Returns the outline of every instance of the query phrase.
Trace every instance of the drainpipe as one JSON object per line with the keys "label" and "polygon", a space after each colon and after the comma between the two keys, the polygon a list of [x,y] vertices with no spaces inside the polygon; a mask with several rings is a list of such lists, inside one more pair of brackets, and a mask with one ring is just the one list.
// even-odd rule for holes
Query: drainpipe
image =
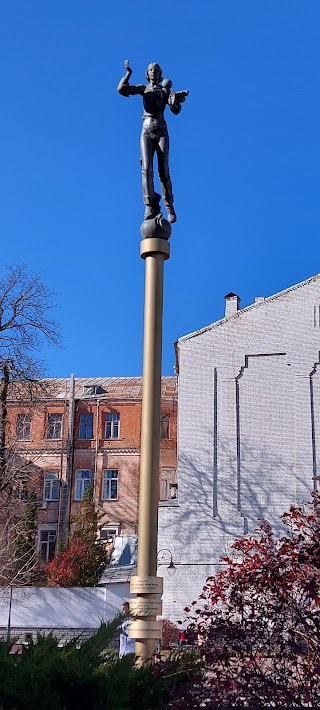
{"label": "drainpipe", "polygon": [[65,383],[64,405],[62,425],[61,440],[60,458],[59,479],[59,494],[58,509],[57,532],[57,536],[56,541],[58,547],[64,544],[65,530],[65,491],[63,487],[63,475],[64,453],[64,443],[65,419],[67,403],[67,380]]}
{"label": "drainpipe", "polygon": [[96,416],[95,439],[95,458],[94,469],[93,492],[93,498],[95,504],[96,502],[96,495],[97,473],[98,452],[99,444],[99,416],[100,400],[98,399],[96,403]]}
{"label": "drainpipe", "polygon": [[69,393],[69,403],[68,426],[67,455],[66,475],[67,499],[67,503],[65,525],[65,535],[67,532],[67,536],[69,539],[70,527],[71,505],[73,478],[74,443],[75,408],[75,378],[74,374],[70,374]]}
{"label": "drainpipe", "polygon": [[12,599],[13,589],[11,584],[10,586],[9,606],[8,618],[7,633],[7,641],[10,641],[11,635],[11,617],[12,603]]}

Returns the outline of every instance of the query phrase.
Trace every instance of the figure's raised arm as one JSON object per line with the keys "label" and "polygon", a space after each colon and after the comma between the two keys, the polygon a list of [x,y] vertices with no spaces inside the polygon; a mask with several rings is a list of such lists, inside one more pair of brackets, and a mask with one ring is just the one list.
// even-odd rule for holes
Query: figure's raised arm
{"label": "figure's raised arm", "polygon": [[128,97],[131,95],[136,95],[138,94],[143,95],[144,90],[146,86],[141,84],[137,85],[130,85],[129,80],[132,73],[132,69],[131,69],[129,64],[129,60],[125,60],[124,65],[126,72],[125,76],[121,79],[118,85],[117,90],[122,96]]}

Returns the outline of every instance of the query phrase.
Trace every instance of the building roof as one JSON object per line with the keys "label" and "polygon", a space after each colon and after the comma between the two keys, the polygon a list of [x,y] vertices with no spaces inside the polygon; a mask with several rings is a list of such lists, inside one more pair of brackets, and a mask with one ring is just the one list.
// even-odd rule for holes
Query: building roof
{"label": "building roof", "polygon": [[[101,399],[126,400],[130,399],[135,400],[142,398],[142,377],[74,377],[74,395],[75,399],[88,399],[97,398]],[[61,399],[69,396],[70,388],[73,375],[68,378],[63,378],[55,377],[42,380],[44,386],[39,388],[38,394],[39,398],[49,399],[50,398]],[[178,393],[177,376],[161,377],[161,399],[177,399]],[[21,391],[26,387],[23,384],[18,387]]]}
{"label": "building roof", "polygon": [[130,582],[130,577],[136,575],[137,571],[136,565],[106,565],[105,569],[100,578],[97,586],[102,586],[109,583]]}
{"label": "building roof", "polygon": [[[315,275],[304,281],[290,287],[282,291],[260,300],[260,299],[246,307],[238,310],[236,313],[228,317],[224,317],[196,331],[181,337],[177,340],[178,347],[179,344],[204,333],[212,329],[230,322],[232,320],[241,317],[245,313],[254,308],[262,308],[271,301],[285,296],[290,293],[311,283],[320,279],[320,274],[315,274]],[[230,294],[227,296],[232,296],[236,294]]]}
{"label": "building roof", "polygon": [[[142,377],[74,377],[74,398],[83,400],[95,398],[110,400],[142,400]],[[62,399],[69,397],[71,382],[73,375],[65,378],[55,377],[40,381],[40,385],[37,391],[38,399]],[[178,387],[176,375],[161,377],[161,399],[177,399],[178,395]],[[20,395],[27,390],[24,383],[18,385],[14,383],[13,388],[14,396],[18,390]]]}
{"label": "building roof", "polygon": [[[86,398],[86,396],[93,396],[90,392],[90,388],[100,388],[96,392],[96,396],[105,397],[109,399],[142,399],[142,377],[75,377],[75,398],[78,399]],[[171,377],[161,377],[161,394],[162,398],[167,399],[177,397],[177,379],[175,375]]]}

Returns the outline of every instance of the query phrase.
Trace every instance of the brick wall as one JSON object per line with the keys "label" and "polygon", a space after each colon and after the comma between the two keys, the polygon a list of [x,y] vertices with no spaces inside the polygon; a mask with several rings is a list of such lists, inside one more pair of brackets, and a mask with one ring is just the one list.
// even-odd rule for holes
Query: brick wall
{"label": "brick wall", "polygon": [[[117,527],[119,534],[137,533],[138,509],[142,378],[101,378],[101,380],[76,379],[73,397],[71,380],[52,380],[49,387],[50,395],[43,393],[31,405],[27,398],[16,400],[12,395],[9,405],[8,434],[21,460],[28,461],[28,479],[27,488],[37,490],[39,503],[39,534],[46,529],[57,530],[58,541],[63,542],[71,519],[79,507],[76,492],[77,471],[91,470],[94,484],[94,496],[97,508],[101,514],[100,524]],[[162,413],[169,415],[170,422],[168,438],[161,441],[159,484],[160,489],[164,470],[175,478],[177,451],[177,383],[175,377],[164,377],[162,381]],[[51,471],[57,471],[60,479],[59,500],[44,500],[44,476]],[[106,469],[118,471],[118,495],[107,500],[103,500],[103,473]],[[48,415],[62,415],[61,438],[48,438]],[[30,436],[22,440],[17,435],[18,416],[24,413],[31,416]],[[106,438],[106,418],[109,413],[117,413],[119,418],[119,429],[115,438]],[[92,415],[92,438],[81,438],[79,427],[81,414]]]}

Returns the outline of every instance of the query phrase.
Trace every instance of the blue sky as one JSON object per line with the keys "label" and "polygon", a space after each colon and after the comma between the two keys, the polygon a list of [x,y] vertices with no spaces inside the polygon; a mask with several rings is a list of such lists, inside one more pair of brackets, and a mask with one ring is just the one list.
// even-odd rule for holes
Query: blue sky
{"label": "blue sky", "polygon": [[115,92],[127,56],[133,68],[132,82],[143,83],[147,63],[157,60],[176,88],[191,91],[179,117],[168,112],[171,172],[178,218],[171,239],[171,258],[165,266],[163,374],[173,374],[174,340],[223,316],[225,294],[231,290],[240,295],[242,307],[251,303],[256,296],[268,296],[319,272],[320,44],[320,0],[236,0],[137,2],[94,0],[2,0],[0,20],[0,140],[1,144],[0,201],[1,264],[26,263],[31,271],[42,272],[45,283],[56,292],[56,317],[63,327],[63,349],[46,352],[50,376],[95,376],[140,375],[142,370],[142,331],[144,264],[139,255],[140,227],[143,217],[140,180],[139,147],[142,108],[140,97],[123,98]]}

